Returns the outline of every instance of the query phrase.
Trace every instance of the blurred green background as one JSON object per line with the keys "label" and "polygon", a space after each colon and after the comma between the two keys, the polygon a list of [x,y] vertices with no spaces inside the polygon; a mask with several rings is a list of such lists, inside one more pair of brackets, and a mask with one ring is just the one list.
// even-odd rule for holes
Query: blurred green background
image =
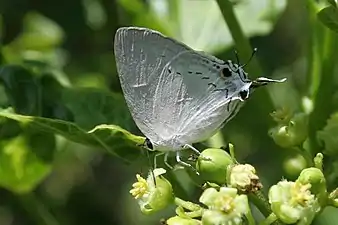
{"label": "blurred green background", "polygon": [[[239,39],[233,28],[236,20],[225,20],[216,1],[206,0],[0,0],[1,69],[0,104],[2,108],[12,107],[12,111],[2,111],[0,122],[0,225],[57,225],[160,224],[160,219],[174,215],[174,207],[154,216],[145,216],[141,214],[137,204],[129,193],[136,173],[147,174],[148,167],[146,155],[130,143],[124,144],[120,136],[109,139],[110,133],[103,130],[97,133],[101,141],[95,140],[84,133],[101,124],[115,124],[136,135],[142,135],[133,122],[122,96],[113,53],[113,40],[116,29],[122,26],[140,26],[155,29],[184,43],[195,49],[209,52],[224,60],[235,60],[234,50],[237,49],[242,63],[246,62],[250,53],[243,48],[245,41]],[[338,79],[334,79],[338,38],[319,22],[316,15],[320,8],[327,5],[326,1],[302,0],[232,0],[236,16],[245,36],[258,51],[248,68],[250,78],[261,76],[273,78],[289,78],[286,83],[262,88],[254,93],[240,112],[218,135],[209,141],[198,145],[200,150],[208,146],[219,147],[229,141],[235,145],[237,159],[242,162],[249,162],[255,166],[266,189],[283,178],[294,179],[298,174],[299,157],[295,151],[278,147],[268,135],[268,130],[275,125],[269,114],[280,107],[287,107],[293,111],[310,113],[313,104],[314,111],[310,123],[313,133],[323,128],[329,116],[338,107],[334,90]],[[186,171],[178,170],[169,173],[175,187],[179,196],[192,198],[199,196],[200,191],[187,176]],[[313,224],[335,224],[338,219],[337,209],[328,208]],[[331,189],[337,186],[337,167],[334,156],[330,155],[327,167]],[[295,170],[288,164],[289,160],[296,160]],[[327,73],[327,78],[319,79]],[[319,90],[327,90],[323,95]],[[18,114],[32,117],[20,117]],[[223,8],[223,13],[230,9]]]}

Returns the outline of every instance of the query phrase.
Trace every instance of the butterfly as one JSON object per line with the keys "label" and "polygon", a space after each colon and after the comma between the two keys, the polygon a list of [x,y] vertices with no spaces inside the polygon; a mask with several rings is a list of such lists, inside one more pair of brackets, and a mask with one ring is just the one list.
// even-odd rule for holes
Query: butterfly
{"label": "butterfly", "polygon": [[229,61],[224,61],[204,52],[196,51],[184,44],[164,35],[157,31],[146,28],[134,27],[122,27],[117,30],[114,41],[114,52],[118,74],[125,99],[132,116],[139,129],[146,137],[145,146],[150,149],[165,153],[165,163],[170,167],[166,160],[169,152],[176,152],[176,161],[181,165],[191,167],[188,163],[182,161],[180,157],[181,150],[189,148],[199,155],[199,151],[191,145],[205,140],[212,136],[229,121],[235,116],[254,88],[273,82],[284,82],[286,79],[276,80],[261,77],[252,82],[241,65]]}

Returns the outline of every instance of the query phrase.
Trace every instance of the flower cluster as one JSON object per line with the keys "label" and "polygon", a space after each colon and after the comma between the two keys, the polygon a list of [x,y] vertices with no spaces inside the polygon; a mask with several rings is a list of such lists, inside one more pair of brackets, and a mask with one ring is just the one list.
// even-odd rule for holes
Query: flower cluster
{"label": "flower cluster", "polygon": [[[239,164],[234,158],[234,156],[221,149],[205,149],[196,160],[196,170],[200,173],[199,178],[205,182],[200,196],[197,203],[190,202],[179,198],[174,195],[173,189],[170,183],[164,176],[166,172],[163,168],[158,168],[150,172],[146,180],[139,175],[136,175],[137,180],[132,186],[131,194],[138,201],[140,208],[143,213],[148,214],[161,210],[172,204],[176,204],[176,215],[166,220],[166,224],[171,225],[239,225],[243,224],[254,225],[258,222],[252,215],[251,208],[249,202],[249,195],[255,198],[265,207],[270,206],[265,210],[272,213],[259,223],[268,225],[278,220],[285,224],[310,225],[317,214],[321,212],[324,207],[328,205],[338,206],[338,189],[328,194],[326,184],[326,180],[322,171],[322,165],[323,155],[319,153],[312,161],[315,166],[302,169],[298,177],[294,181],[282,180],[269,188],[267,197],[260,191],[263,186],[256,171],[255,167],[249,164]],[[284,123],[291,117],[285,116],[279,120]]]}

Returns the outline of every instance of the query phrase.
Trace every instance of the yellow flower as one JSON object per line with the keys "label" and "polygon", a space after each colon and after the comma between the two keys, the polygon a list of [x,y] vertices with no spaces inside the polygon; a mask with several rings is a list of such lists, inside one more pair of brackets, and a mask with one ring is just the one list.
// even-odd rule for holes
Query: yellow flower
{"label": "yellow flower", "polygon": [[269,191],[269,203],[270,201],[272,211],[274,212],[281,221],[287,224],[291,224],[296,223],[300,225],[306,225],[310,224],[316,214],[320,210],[320,206],[318,200],[315,195],[311,193],[311,184],[303,184],[297,181],[296,182],[292,182],[284,180],[271,187]]}
{"label": "yellow flower", "polygon": [[144,195],[149,193],[147,181],[142,177],[138,174],[136,175],[137,181],[132,185],[133,189],[130,190],[130,192],[136,200],[137,199],[138,199],[144,196]]}
{"label": "yellow flower", "polygon": [[173,202],[174,197],[172,187],[169,181],[165,179],[162,175],[166,173],[166,170],[162,168],[158,168],[149,173],[149,174],[146,180],[138,174],[136,175],[137,181],[132,185],[132,189],[130,191],[131,195],[137,200],[141,210],[143,213],[148,214],[158,211],[164,208]]}
{"label": "yellow flower", "polygon": [[245,217],[250,211],[248,200],[246,195],[237,195],[237,189],[233,188],[225,187],[221,187],[219,191],[213,188],[209,188],[204,191],[200,198],[200,202],[201,202],[209,208],[203,212],[202,219],[202,223],[206,225],[217,224],[231,224],[235,225],[238,224],[242,224],[243,217]]}

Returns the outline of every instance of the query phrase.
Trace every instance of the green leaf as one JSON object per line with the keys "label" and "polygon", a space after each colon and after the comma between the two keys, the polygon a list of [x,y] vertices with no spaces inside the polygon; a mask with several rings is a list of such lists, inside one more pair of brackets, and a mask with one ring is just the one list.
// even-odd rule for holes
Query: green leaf
{"label": "green leaf", "polygon": [[[17,193],[26,193],[32,191],[51,171],[52,167],[48,159],[40,157],[42,152],[45,156],[49,155],[53,155],[55,146],[54,136],[49,134],[34,132],[34,134],[24,132],[22,135],[15,137],[8,141],[1,141],[0,162],[0,186]],[[37,135],[36,138],[31,139],[32,135]],[[38,152],[41,154],[36,154]]]}
{"label": "green leaf", "polygon": [[31,114],[35,115],[38,113],[39,105],[40,105],[39,96],[38,84],[36,80],[32,75],[30,71],[22,67],[13,65],[7,65],[9,66],[4,66],[0,68],[0,77],[1,81],[5,88],[5,91],[9,100],[9,104],[20,114]]}
{"label": "green leaf", "polygon": [[91,129],[95,126],[101,124],[114,124],[122,127],[128,130],[133,131],[137,130],[134,122],[130,114],[125,102],[124,98],[121,94],[113,93],[99,89],[89,88],[79,88],[77,89],[73,88],[69,88],[64,90],[62,97],[62,100],[65,105],[72,113],[74,117],[74,122],[79,126],[86,129]]}
{"label": "green leaf", "polygon": [[338,113],[335,113],[328,119],[327,124],[323,129],[323,130],[317,132],[317,138],[321,145],[324,149],[324,154],[331,156],[337,156],[338,154],[338,138],[337,140],[338,132]]}
{"label": "green leaf", "polygon": [[6,139],[10,139],[14,137],[19,135],[22,130],[18,122],[17,121],[9,120],[5,118],[0,118],[0,140],[2,141]]}
{"label": "green leaf", "polygon": [[129,19],[131,20],[130,24],[134,24],[135,26],[148,27],[153,29],[158,30],[163,32],[166,28],[165,24],[162,23],[166,23],[166,21],[160,21],[160,18],[164,17],[157,17],[155,13],[150,9],[149,8],[145,1],[139,0],[132,0],[134,1],[126,0],[118,0],[119,5],[123,7],[123,8],[128,14]]}
{"label": "green leaf", "polygon": [[337,7],[332,6],[328,6],[320,11],[317,15],[318,19],[327,27],[333,31],[337,33],[338,33],[338,11]]}
{"label": "green leaf", "polygon": [[71,121],[73,120],[73,116],[71,111],[67,108],[62,100],[62,96],[65,89],[55,77],[50,73],[45,73],[39,78],[39,82],[41,89],[41,97],[42,107],[40,116],[45,117],[64,120]]}
{"label": "green leaf", "polygon": [[337,7],[337,4],[336,0],[328,0],[328,3],[332,5],[333,7]]}
{"label": "green leaf", "polygon": [[55,118],[66,120],[71,120],[72,116],[68,109],[64,105],[61,99],[64,88],[52,72],[46,72],[47,68],[40,68],[34,67],[30,70],[24,67],[16,65],[8,65],[0,68],[0,79],[4,87],[8,100],[8,104],[13,107],[16,113],[27,115],[42,116],[44,117]]}
{"label": "green leaf", "polygon": [[144,137],[136,136],[116,125],[100,125],[88,132],[75,124],[70,122],[54,119],[39,117],[19,115],[12,112],[8,109],[0,111],[0,116],[17,121],[24,125],[47,132],[61,135],[69,140],[82,144],[101,148],[114,155],[122,158],[128,161],[136,160],[140,156],[141,150],[137,145],[141,145],[145,141]]}
{"label": "green leaf", "polygon": [[[164,23],[169,23],[169,35],[181,41],[195,49],[214,53],[219,52],[233,43],[232,37],[224,20],[221,12],[216,1],[202,1],[180,0],[173,0],[167,5],[160,1],[151,1],[153,10],[157,14],[158,18],[163,18]],[[235,7],[235,13],[239,21],[245,35],[249,37],[256,35],[265,35],[271,31],[277,19],[286,6],[286,0],[257,0],[255,1],[237,1]]]}

